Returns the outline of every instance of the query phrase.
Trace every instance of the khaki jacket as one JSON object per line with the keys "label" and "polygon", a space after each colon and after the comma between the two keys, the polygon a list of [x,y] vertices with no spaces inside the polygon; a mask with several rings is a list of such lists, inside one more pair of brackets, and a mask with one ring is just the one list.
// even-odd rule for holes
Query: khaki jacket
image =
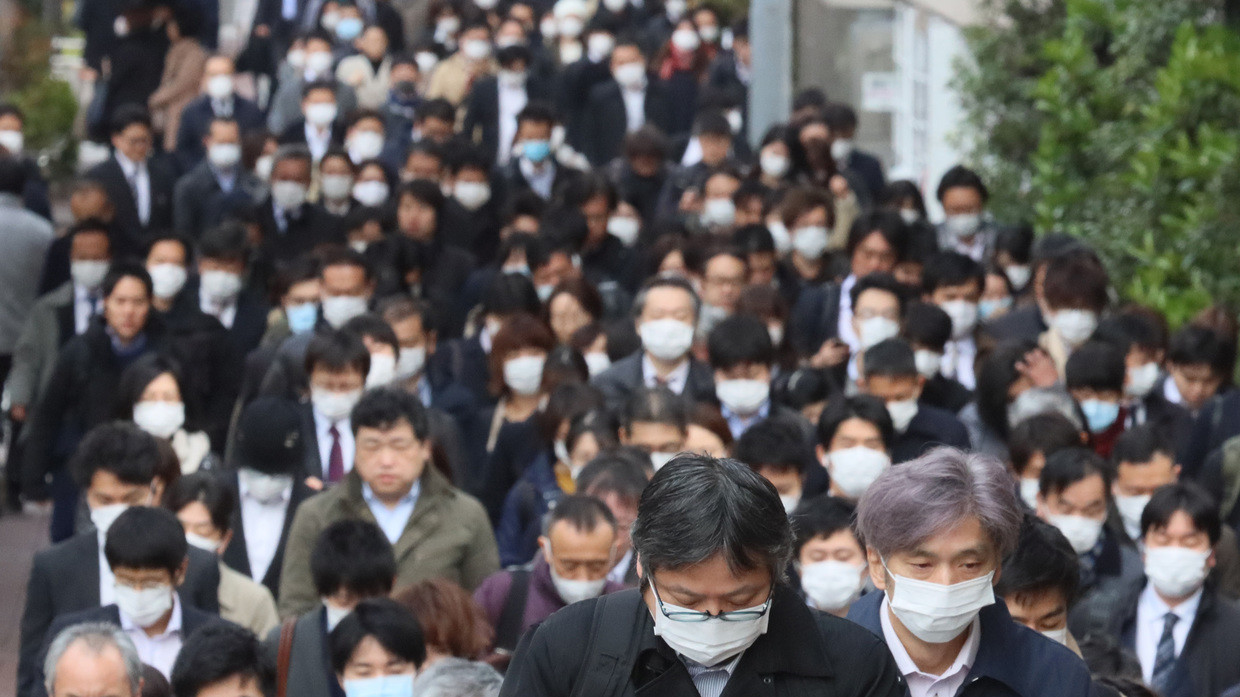
{"label": "khaki jacket", "polygon": [[[429,465],[421,478],[421,490],[412,513],[401,536],[394,546],[397,569],[395,588],[442,576],[471,592],[489,575],[499,569],[498,549],[488,517],[480,502],[452,486],[445,477]],[[305,501],[297,510],[290,531],[285,554],[279,594],[279,610],[282,617],[298,616],[314,608],[321,602],[310,573],[310,552],[321,531],[339,520],[362,520],[375,523],[375,518],[362,496],[362,480],[353,470],[340,484]]]}
{"label": "khaki jacket", "polygon": [[220,576],[218,594],[220,617],[248,629],[261,638],[279,624],[274,598],[267,588],[220,562],[219,566]]}

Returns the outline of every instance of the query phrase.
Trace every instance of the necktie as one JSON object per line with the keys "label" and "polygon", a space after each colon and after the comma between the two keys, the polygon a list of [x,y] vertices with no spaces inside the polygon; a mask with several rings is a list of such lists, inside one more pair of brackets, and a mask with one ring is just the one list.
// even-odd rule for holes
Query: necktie
{"label": "necktie", "polygon": [[1169,612],[1165,615],[1163,630],[1157,645],[1151,683],[1154,688],[1160,692],[1165,692],[1166,682],[1174,666],[1176,657],[1175,644],[1173,633],[1173,629],[1179,618],[1176,614]]}
{"label": "necktie", "polygon": [[332,442],[330,451],[327,476],[328,482],[333,484],[338,482],[343,478],[344,474],[343,454],[337,427],[334,423],[329,430],[329,434],[332,438]]}

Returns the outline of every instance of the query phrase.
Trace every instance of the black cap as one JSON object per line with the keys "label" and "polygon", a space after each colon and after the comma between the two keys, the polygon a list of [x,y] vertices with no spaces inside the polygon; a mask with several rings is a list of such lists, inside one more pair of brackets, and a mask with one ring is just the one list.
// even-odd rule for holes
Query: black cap
{"label": "black cap", "polygon": [[302,431],[302,420],[301,407],[294,401],[273,397],[261,397],[246,406],[239,420],[236,436],[234,459],[237,468],[245,467],[269,474],[289,474],[298,471],[304,459],[305,441]]}

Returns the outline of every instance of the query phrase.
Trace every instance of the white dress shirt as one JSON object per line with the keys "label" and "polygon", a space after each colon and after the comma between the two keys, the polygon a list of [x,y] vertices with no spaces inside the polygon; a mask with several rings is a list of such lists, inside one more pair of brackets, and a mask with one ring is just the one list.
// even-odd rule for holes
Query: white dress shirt
{"label": "white dress shirt", "polygon": [[402,535],[413,512],[420,494],[420,482],[415,481],[409,492],[399,500],[395,507],[390,508],[378,499],[368,484],[362,483],[362,496],[368,507],[374,516],[377,523],[391,544],[395,545]]}
{"label": "white dress shirt", "polygon": [[107,537],[101,532],[97,531],[99,576],[100,582],[99,595],[101,607],[115,603],[115,592],[114,588],[115,578],[113,573],[104,553],[104,544]]}
{"label": "white dress shirt", "polygon": [[518,167],[532,190],[545,200],[549,200],[551,198],[556,172],[556,168],[549,157],[541,166],[537,166],[522,157],[518,162]]}
{"label": "white dress shirt", "polygon": [[724,665],[713,667],[704,666],[684,656],[678,656],[686,668],[698,692],[701,697],[720,697],[735,670],[744,651]]}
{"label": "white dress shirt", "polygon": [[607,575],[607,579],[615,583],[624,584],[627,576],[629,568],[632,563],[634,554],[631,548],[611,570]]}
{"label": "white dress shirt", "polygon": [[240,514],[251,578],[260,584],[267,573],[275,557],[283,529],[288,506],[291,499],[292,487],[291,483],[281,494],[271,501],[263,501],[254,496],[243,481],[239,481]]}
{"label": "white dress shirt", "polygon": [[855,275],[849,274],[840,285],[839,309],[837,327],[837,335],[838,339],[848,345],[854,354],[860,351],[860,340],[852,326],[853,311],[852,311],[851,292],[856,283],[857,279]]}
{"label": "white dress shirt", "polygon": [[[682,395],[687,385],[690,363],[687,357],[681,360],[680,364],[663,379],[663,385],[677,395]],[[653,388],[659,385],[658,371],[653,362],[647,354],[643,353],[642,364],[643,382],[647,388]]]}
{"label": "white dress shirt", "polygon": [[319,162],[331,145],[332,130],[330,126],[320,131],[308,122],[304,126],[304,132],[307,145],[311,153],[314,162]]}
{"label": "white dress shirt", "polygon": [[763,403],[755,413],[747,416],[743,416],[734,412],[725,405],[720,408],[721,414],[725,419],[734,439],[739,439],[747,429],[754,424],[768,417],[770,410],[770,399]]}
{"label": "white dress shirt", "polygon": [[975,618],[969,630],[969,635],[952,665],[942,675],[934,675],[922,672],[916,665],[896,633],[890,619],[889,604],[885,596],[880,609],[880,618],[884,639],[901,673],[905,679],[911,697],[953,697],[964,683],[972,666],[975,662],[980,645],[980,620]]}
{"label": "white dress shirt", "polygon": [[[329,432],[333,424],[331,420],[321,414],[315,409],[313,413],[316,428],[317,444],[319,450],[323,482],[327,481],[332,443],[332,437]],[[343,474],[348,474],[353,468],[355,445],[350,419],[346,418],[334,423],[337,429],[342,452]]]}
{"label": "white dress shirt", "polygon": [[941,360],[941,373],[946,377],[956,380],[967,389],[972,390],[976,388],[976,380],[974,368],[977,352],[977,347],[974,339],[970,335],[958,341],[949,340],[945,346],[943,356]]}
{"label": "white dress shirt", "polygon": [[1172,630],[1175,647],[1175,653],[1178,658],[1182,651],[1192,627],[1203,593],[1202,588],[1172,609],[1156,592],[1151,584],[1147,583],[1140,597],[1137,608],[1135,646],[1145,682],[1149,684],[1152,680],[1157,647],[1164,628],[1166,613],[1173,613],[1179,618]]}
{"label": "white dress shirt", "polygon": [[142,662],[155,668],[167,678],[171,675],[173,665],[182,645],[182,608],[178,597],[174,592],[172,613],[167,626],[161,634],[151,637],[122,612],[120,616],[121,628],[132,640]]}
{"label": "white dress shirt", "polygon": [[140,221],[144,227],[149,224],[151,208],[151,184],[146,162],[134,163],[117,150],[115,154],[116,159],[129,183],[135,195],[135,203]]}
{"label": "white dress shirt", "polygon": [[211,316],[217,318],[222,325],[227,329],[231,329],[235,321],[237,308],[235,298],[226,304],[222,304],[214,302],[204,293],[199,291],[200,304],[200,308],[203,313]]}
{"label": "white dress shirt", "polygon": [[496,162],[499,166],[509,161],[512,146],[517,130],[517,115],[528,104],[528,96],[524,85],[507,85],[502,81],[498,81],[498,149]]}
{"label": "white dress shirt", "polygon": [[90,318],[102,311],[101,300],[97,297],[92,300],[91,293],[84,287],[74,282],[73,286],[74,296],[74,311],[75,333],[81,335],[89,326]]}
{"label": "white dress shirt", "polygon": [[645,125],[645,116],[644,109],[646,94],[646,87],[644,83],[641,89],[634,90],[621,87],[621,92],[625,107],[626,117],[626,132],[630,134]]}

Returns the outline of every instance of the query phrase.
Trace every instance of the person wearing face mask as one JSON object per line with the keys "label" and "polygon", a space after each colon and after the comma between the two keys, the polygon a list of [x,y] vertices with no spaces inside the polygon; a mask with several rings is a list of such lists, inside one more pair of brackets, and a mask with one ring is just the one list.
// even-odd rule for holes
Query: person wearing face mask
{"label": "person wearing face mask", "polygon": [[1029,510],[1036,510],[1040,483],[1040,475],[1049,456],[1062,449],[1080,447],[1085,436],[1079,427],[1064,415],[1051,411],[1046,411],[1023,419],[1015,424],[1009,437],[1009,460],[1021,500]]}
{"label": "person wearing face mask", "polygon": [[1116,345],[1124,353],[1126,368],[1123,402],[1127,410],[1126,426],[1150,424],[1167,431],[1175,443],[1186,441],[1191,428],[1191,416],[1185,407],[1171,403],[1161,388],[1167,379],[1162,369],[1168,346],[1168,336],[1164,319],[1160,313],[1134,306],[1102,321],[1095,333],[1098,338]]}
{"label": "person wearing face mask", "polygon": [[1113,344],[1099,340],[1092,340],[1084,344],[1069,357],[1066,369],[1066,386],[1080,408],[1091,436],[1092,445],[1095,451],[1104,458],[1109,457],[1116,439],[1126,430],[1128,419],[1127,409],[1123,399],[1123,388],[1126,378],[1126,372],[1123,352]]}
{"label": "person wearing face mask", "polygon": [[[146,432],[169,443],[177,459],[181,473],[188,474],[196,471],[218,469],[221,459],[212,451],[211,442],[206,433],[193,429],[201,406],[183,391],[180,365],[172,359],[155,353],[140,358],[122,372],[117,388],[117,417],[131,420]],[[190,420],[187,425],[187,412]]]}
{"label": "person wearing face mask", "polygon": [[473,254],[480,262],[495,259],[500,245],[501,211],[502,203],[492,192],[491,167],[487,159],[477,147],[461,148],[449,164],[451,192],[446,198],[442,212],[445,228],[455,232],[445,240],[446,244],[461,248]]}
{"label": "person wearing face mask", "polygon": [[684,400],[663,387],[642,389],[631,397],[623,413],[623,423],[620,433],[620,440],[623,445],[636,447],[648,455],[655,473],[683,451],[688,435],[688,420]]}
{"label": "person wearing face mask", "polygon": [[[850,623],[809,609],[793,590],[775,582],[791,559],[794,538],[784,509],[769,482],[736,461],[684,454],[657,473],[642,498],[632,535],[643,575],[641,588],[607,595],[549,618],[517,649],[501,695],[534,694],[561,697],[576,693],[613,695],[655,684],[660,694],[693,695],[729,684],[735,688],[767,682],[768,688],[783,692],[794,684],[820,695],[900,695],[903,691],[895,665],[876,639]],[[597,651],[606,653],[618,679],[607,679],[612,670],[602,670]],[[782,666],[773,674],[758,672],[769,660]],[[581,652],[580,645],[594,646],[596,651]]]}
{"label": "person wearing face mask", "polygon": [[874,155],[856,148],[854,144],[858,123],[857,114],[851,106],[843,103],[830,103],[823,110],[823,117],[827,124],[832,138],[832,154],[840,171],[847,173],[862,184],[865,197],[872,201],[880,200],[886,187],[886,183],[881,162]]}
{"label": "person wearing face mask", "polygon": [[886,406],[878,399],[865,394],[831,401],[823,410],[817,425],[816,457],[829,479],[828,493],[833,497],[854,503],[883,472],[891,466],[890,447],[895,435]]}
{"label": "person wearing face mask", "polygon": [[315,332],[308,344],[305,354],[306,373],[309,383],[309,401],[303,405],[302,436],[306,442],[304,475],[310,487],[319,489],[339,483],[353,467],[355,450],[350,419],[350,413],[361,397],[371,362],[370,353],[358,334],[341,330]]}
{"label": "person wearing face mask", "polygon": [[[853,285],[849,294],[850,306],[849,332],[857,341],[856,352],[848,362],[846,372],[842,369],[837,372],[854,382],[859,382],[865,352],[879,343],[898,336],[906,302],[903,288],[887,273],[874,273],[863,278]],[[848,357],[848,346],[837,340],[826,342],[820,353],[827,353],[830,348],[836,348],[843,356],[835,364],[821,367],[839,368],[844,358]]]}
{"label": "person wearing face mask", "polygon": [[1048,265],[1041,287],[1045,318],[1049,328],[1038,337],[1038,345],[1052,357],[1059,372],[1063,376],[1069,356],[1079,347],[1089,340],[1098,326],[1101,314],[1108,304],[1108,274],[1095,257],[1073,255],[1058,263]]}
{"label": "person wearing face mask", "polygon": [[910,346],[901,339],[888,339],[867,350],[863,357],[864,377],[858,384],[858,389],[885,401],[896,434],[891,447],[892,462],[899,464],[917,458],[934,446],[941,445],[964,449],[970,446],[968,433],[963,424],[951,413],[923,404],[919,400],[925,381],[916,368],[914,355]]}
{"label": "person wearing face mask", "polygon": [[698,323],[697,332],[700,337],[709,336],[716,327],[735,313],[741,291],[745,288],[748,275],[747,260],[736,250],[721,246],[715,246],[704,251],[692,270],[702,303],[701,316]]}
{"label": "person wearing face mask", "polygon": [[1003,598],[1013,621],[1067,647],[1080,657],[1081,651],[1076,639],[1067,628],[1068,614],[1077,597],[1080,571],[1076,554],[1057,528],[1026,513],[1023,521],[1018,544],[1014,552],[1004,562],[995,593]]}
{"label": "person wearing face mask", "polygon": [[340,114],[348,114],[357,107],[357,99],[353,88],[345,82],[335,80],[333,68],[335,60],[332,36],[320,28],[307,33],[302,51],[298,59],[300,66],[292,66],[293,51],[288,52],[290,62],[282,66],[278,89],[271,99],[266,124],[268,131],[275,134],[283,134],[304,117],[303,106],[305,91],[315,84],[326,87],[331,93]]}
{"label": "person wearing face mask", "polygon": [[684,219],[695,231],[723,236],[730,234],[736,225],[737,211],[733,197],[739,187],[740,179],[734,167],[732,131],[726,118],[718,108],[703,107],[694,120],[692,133],[679,160],[680,164],[667,179],[658,203],[657,218],[669,220]]}
{"label": "person wearing face mask", "polygon": [[490,160],[501,166],[508,163],[519,127],[518,116],[529,103],[548,101],[552,96],[550,86],[539,72],[531,69],[532,59],[530,49],[522,44],[500,48],[497,54],[499,69],[498,74],[483,76],[474,83],[464,103],[465,115],[461,131],[478,144],[482,153]]}
{"label": "person wearing face mask", "polygon": [[474,598],[484,611],[496,632],[492,651],[512,652],[523,635],[562,608],[575,603],[622,590],[625,586],[606,578],[616,559],[617,523],[610,510],[597,498],[581,495],[563,497],[546,517],[538,541],[541,554],[525,566],[496,573],[484,581],[474,592]]}
{"label": "person wearing face mask", "polygon": [[864,548],[851,526],[855,511],[854,504],[829,496],[819,496],[804,502],[791,520],[796,534],[793,567],[799,579],[801,592],[808,607],[840,617],[845,617],[852,604],[868,590],[868,571]]}
{"label": "person wearing face mask", "polygon": [[948,694],[970,697],[1001,694],[1017,690],[1026,697],[1089,696],[1092,684],[1088,667],[1067,648],[1016,625],[1003,602],[996,602],[995,586],[1001,579],[1001,563],[1018,545],[1022,517],[1019,503],[999,460],[943,447],[907,464],[887,470],[863,496],[857,507],[857,531],[865,543],[871,582],[881,591],[864,596],[851,607],[848,617],[884,640],[913,697]]}
{"label": "person wearing face mask", "polygon": [[[391,80],[392,60],[388,52],[389,42],[385,29],[375,23],[362,28],[359,36],[352,42],[359,53],[340,59],[335,71],[335,79],[352,87],[357,97],[358,107],[365,109],[379,109],[387,102]],[[352,31],[362,19],[349,18],[346,27]]]}
{"label": "person wearing face mask", "polygon": [[498,169],[496,199],[502,201],[510,201],[526,192],[533,192],[548,202],[555,195],[563,195],[565,189],[581,177],[581,173],[560,163],[552,143],[552,136],[557,120],[550,104],[543,102],[530,102],[515,117],[516,124],[510,160]]}
{"label": "person wearing face mask", "polygon": [[0,102],[0,147],[4,148],[10,156],[17,160],[19,167],[25,174],[25,179],[16,195],[21,199],[23,205],[27,210],[48,220],[52,219],[48,190],[48,183],[37,163],[25,150],[24,127],[27,119],[20,107],[10,102]]}
{"label": "person wearing face mask", "polygon": [[979,262],[985,261],[991,257],[996,233],[984,217],[984,210],[990,194],[979,174],[958,164],[943,175],[936,192],[936,196],[943,208],[946,218],[938,229],[940,249],[964,254]]}
{"label": "person wearing face mask", "polygon": [[1077,554],[1081,565],[1081,600],[1069,614],[1069,627],[1074,635],[1084,636],[1090,628],[1090,618],[1096,611],[1095,597],[1101,605],[1119,589],[1130,585],[1141,576],[1141,562],[1139,552],[1126,539],[1124,534],[1104,525],[1111,503],[1113,476],[1108,463],[1089,450],[1077,447],[1059,450],[1049,455],[1040,476],[1036,510],[1039,518],[1059,528]]}
{"label": "person wearing face mask", "polygon": [[273,273],[277,262],[291,259],[309,252],[320,245],[343,242],[344,238],[339,222],[319,205],[307,202],[312,180],[313,162],[310,152],[302,145],[283,145],[274,153],[270,185],[270,196],[259,204],[258,221],[262,240],[254,271],[260,277],[251,279],[257,285]]}
{"label": "person wearing face mask", "polygon": [[215,318],[228,330],[228,336],[237,355],[246,355],[257,346],[266,330],[266,320],[269,308],[261,296],[245,286],[245,277],[251,252],[246,229],[240,223],[228,222],[208,230],[199,243],[198,280],[195,289],[198,305],[202,312]]}
{"label": "person wearing face mask", "polygon": [[973,367],[978,353],[975,337],[979,317],[978,306],[984,287],[985,269],[970,257],[956,252],[941,252],[927,260],[924,267],[922,286],[923,299],[942,308],[951,317],[951,335],[944,347],[940,370],[943,376],[956,380],[967,389],[972,390],[977,386]]}
{"label": "person wearing face mask", "polygon": [[974,393],[965,387],[957,380],[944,375],[942,369],[946,348],[951,340],[953,325],[950,316],[936,304],[924,302],[910,303],[906,312],[900,334],[912,346],[919,374],[926,380],[921,399],[925,404],[957,414],[974,399]]}
{"label": "person wearing face mask", "polygon": [[459,36],[459,50],[437,64],[431,74],[424,94],[427,99],[443,98],[455,107],[462,105],[473,83],[485,76],[497,74],[499,66],[493,55],[491,27],[480,19],[464,27]]}
{"label": "person wearing face mask", "polygon": [[237,121],[230,118],[214,118],[209,123],[203,138],[204,157],[178,180],[174,189],[174,229],[195,239],[201,238],[205,231],[226,219],[233,213],[257,203],[263,192],[263,185],[256,175],[245,169],[241,160],[241,130]]}
{"label": "person wearing face mask", "polygon": [[[34,554],[21,623],[17,694],[34,694],[42,667],[39,655],[41,648],[55,636],[47,631],[55,618],[112,604],[116,598],[114,578],[104,550],[108,531],[121,513],[131,507],[153,505],[163,493],[154,475],[160,466],[161,456],[154,437],[131,424],[115,422],[97,427],[85,437],[70,466],[80,487],[94,527]],[[216,591],[219,581],[218,569],[211,555],[191,549],[180,597],[206,613],[218,610]],[[178,530],[177,537],[184,541],[184,534]]]}
{"label": "person wearing face mask", "polygon": [[346,697],[371,697],[375,695],[390,697],[412,697],[415,678],[425,664],[427,656],[423,630],[414,614],[389,598],[373,598],[358,603],[354,610],[340,622],[338,631],[333,631],[330,637],[331,668]]}
{"label": "person wearing face mask", "polygon": [[118,256],[142,254],[145,240],[151,231],[171,228],[173,221],[173,189],[176,177],[171,168],[162,158],[151,157],[154,134],[150,116],[144,108],[135,104],[125,104],[115,110],[110,126],[110,137],[114,152],[112,157],[88,170],[84,176],[101,184],[115,209],[113,242]]}
{"label": "person wearing face mask", "polygon": [[203,144],[208,136],[212,122],[220,118],[237,122],[240,133],[249,133],[265,128],[265,123],[261,111],[253,101],[236,94],[235,89],[235,65],[232,59],[225,55],[214,55],[207,59],[203,71],[202,94],[189,102],[181,113],[179,126],[176,132],[175,156],[183,171],[189,172],[207,155],[208,147]]}
{"label": "person wearing face mask", "polygon": [[352,197],[352,191],[357,169],[347,152],[340,148],[333,147],[327,150],[318,163],[318,203],[331,215],[343,222],[349,213],[360,206]]}
{"label": "person wearing face mask", "polygon": [[1217,560],[1212,548],[1219,542],[1221,524],[1213,498],[1196,484],[1185,482],[1163,486],[1153,494],[1141,521],[1144,573],[1119,590],[1093,616],[1095,622],[1090,628],[1119,637],[1122,647],[1137,654],[1144,682],[1165,695],[1197,695],[1215,697],[1240,682],[1240,666],[1234,661],[1235,637],[1240,625],[1240,610],[1206,579]]}
{"label": "person wearing face mask", "polygon": [[265,642],[269,657],[275,655],[282,642],[290,642],[286,679],[289,694],[310,697],[332,697],[339,685],[335,670],[325,658],[329,653],[333,631],[362,603],[388,597],[394,587],[397,566],[392,547],[376,523],[360,520],[338,520],[327,525],[309,542],[311,546],[303,558],[304,567],[296,572],[309,577],[305,579],[311,599],[293,612],[281,605],[282,616],[296,618],[293,624],[283,624],[266,635]]}
{"label": "person wearing face mask", "polygon": [[333,83],[326,80],[316,80],[305,85],[302,90],[301,111],[301,118],[294,120],[279,135],[278,140],[281,145],[295,144],[307,146],[315,162],[319,162],[332,146],[340,147],[343,143],[344,129]]}
{"label": "person wearing face mask", "polygon": [[804,425],[798,417],[781,416],[760,420],[747,430],[736,440],[732,453],[733,457],[751,468],[774,486],[788,515],[792,516],[802,501],[824,490],[826,482],[820,471],[816,480],[812,481],[809,454],[804,437]]}
{"label": "person wearing face mask", "polygon": [[770,386],[775,358],[774,351],[766,324],[754,316],[738,315],[726,319],[713,329],[707,340],[710,364],[714,372],[715,395],[734,438],[739,438],[750,426],[769,417],[781,417],[796,425],[802,442],[809,443],[811,428],[797,412],[772,402]]}
{"label": "person wearing face mask", "polygon": [[[233,533],[230,527],[237,505],[235,496],[226,483],[210,473],[200,472],[183,476],[172,485],[165,500],[165,507],[174,513],[185,531],[185,538],[190,545],[219,557],[232,541]],[[222,560],[218,562],[220,577],[218,592],[221,618],[247,628],[259,636],[263,636],[279,624],[274,598],[269,590],[259,583],[225,565]]]}
{"label": "person wearing face mask", "polygon": [[612,50],[610,61],[611,79],[597,84],[590,90],[582,116],[578,147],[594,167],[604,166],[621,152],[625,135],[636,131],[649,123],[668,136],[681,135],[671,131],[671,115],[670,98],[661,80],[647,75],[647,56],[651,55],[631,39],[621,38]]}
{"label": "person wearing face mask", "polygon": [[[188,545],[181,525],[171,512],[158,508],[139,506],[127,510],[118,517],[107,535],[104,551],[113,579],[113,600],[99,607],[62,615],[49,627],[48,636],[55,637],[61,630],[79,623],[106,622],[118,625],[133,642],[143,663],[150,665],[166,677],[170,675],[183,641],[197,629],[221,621],[217,615],[195,608],[185,596]],[[41,668],[38,675],[40,689],[43,681]],[[43,695],[43,691],[38,689],[30,695]]]}

